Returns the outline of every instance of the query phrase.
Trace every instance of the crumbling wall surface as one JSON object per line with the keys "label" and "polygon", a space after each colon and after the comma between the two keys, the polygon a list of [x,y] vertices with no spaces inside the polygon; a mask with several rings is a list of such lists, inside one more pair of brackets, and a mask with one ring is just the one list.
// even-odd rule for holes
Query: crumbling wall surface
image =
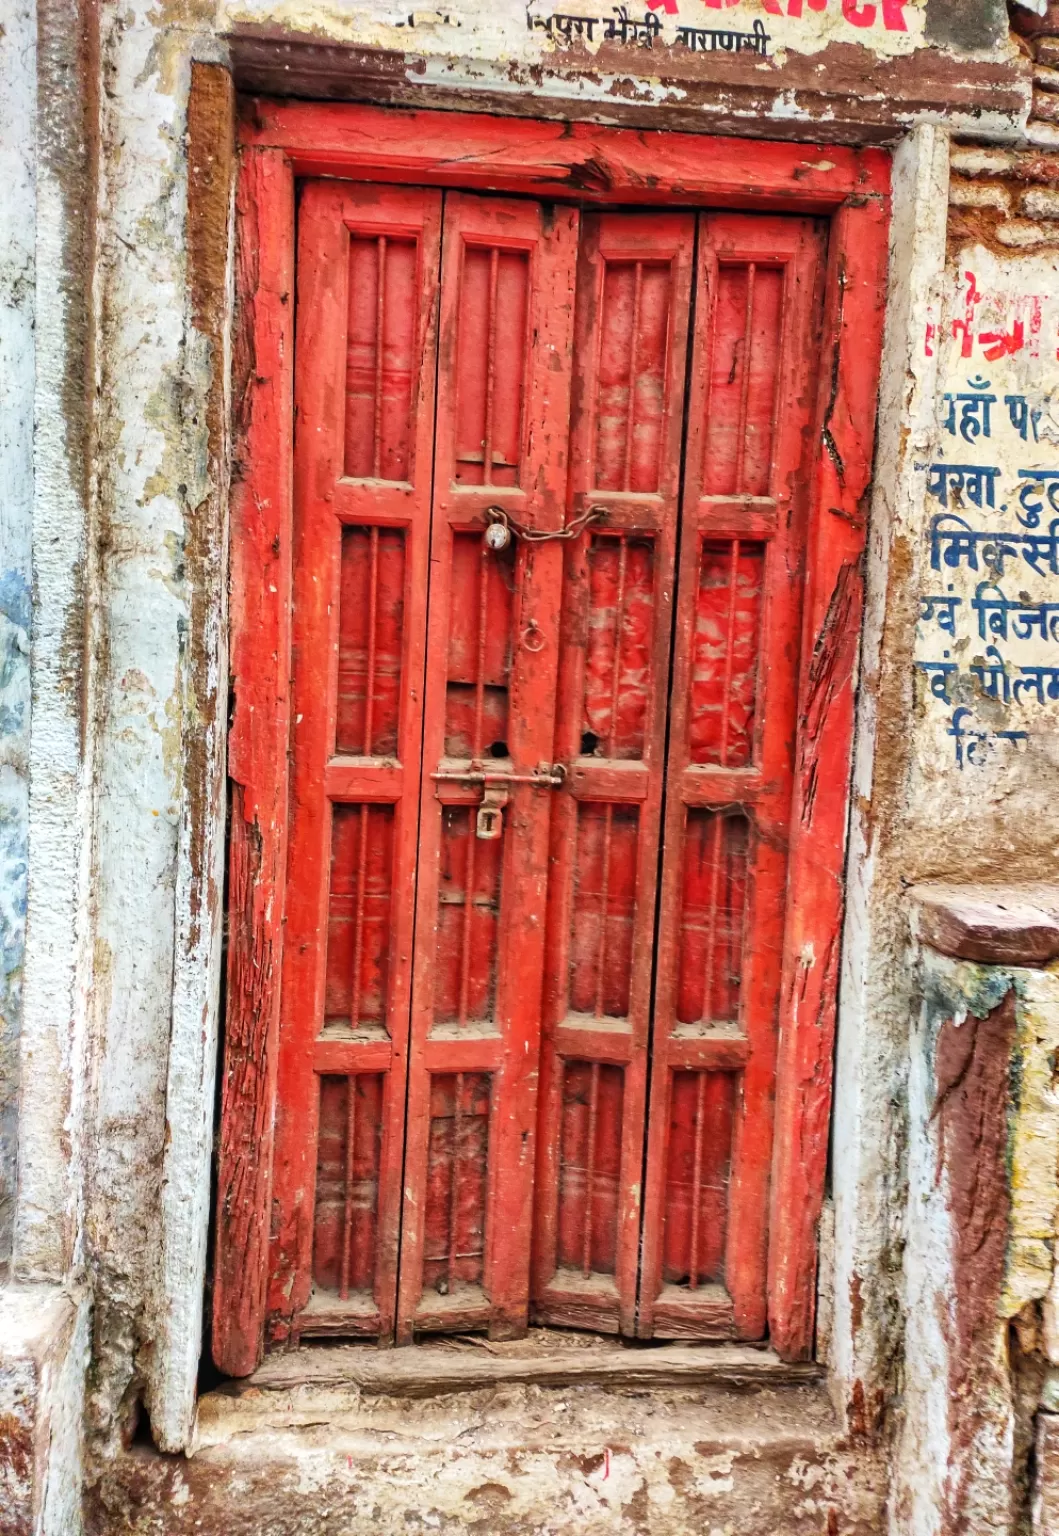
{"label": "crumbling wall surface", "polygon": [[563,1388],[510,1385],[416,1401],[363,1395],[356,1387],[211,1394],[203,1403],[199,1450],[190,1459],[158,1458],[137,1448],[113,1463],[91,1497],[89,1529],[101,1536],[116,1529],[142,1536],[179,1536],[221,1528],[232,1536],[364,1536],[372,1532],[474,1532],[481,1536],[683,1536],[731,1532],[747,1536],[873,1536],[880,1528],[884,1483],[880,1462],[842,1441],[821,1391],[811,1387],[611,1391],[584,1386]]}
{"label": "crumbling wall surface", "polygon": [[53,1286],[0,1288],[0,1530],[7,1536],[75,1536],[81,1526],[82,1480],[81,1423],[88,1356],[88,1303],[84,1294],[70,1295]]}
{"label": "crumbling wall surface", "polygon": [[894,152],[889,284],[877,431],[876,469],[866,555],[865,610],[855,749],[833,1119],[834,1271],[829,1360],[836,1392],[854,1428],[869,1435],[880,1429],[884,1405],[894,1390],[901,1339],[901,1236],[905,1143],[904,1107],[907,1021],[912,1004],[911,984],[903,958],[907,919],[902,896],[903,865],[893,840],[903,806],[902,766],[911,704],[910,654],[917,613],[912,551],[925,515],[925,485],[916,465],[933,438],[938,359],[921,345],[944,282],[949,145],[945,132],[924,125]]}
{"label": "crumbling wall surface", "polygon": [[6,189],[6,217],[0,223],[0,487],[0,547],[3,556],[0,571],[0,1278],[10,1260],[13,1226],[22,974],[28,858],[29,738],[33,462],[33,335],[35,188],[34,148],[36,31],[35,5],[29,0],[17,0],[9,8],[0,41],[0,75],[6,86],[0,97],[0,181]]}
{"label": "crumbling wall surface", "polygon": [[[88,1356],[89,1302],[77,1279],[86,1144],[84,1117],[87,1065],[83,976],[77,975],[87,931],[88,770],[84,719],[91,343],[93,152],[97,71],[92,6],[40,0],[6,7],[0,32],[0,150],[4,201],[0,230],[0,524],[4,566],[0,587],[0,1280],[0,1370],[0,1530],[23,1536],[76,1536],[81,1528],[83,1409]],[[7,1204],[14,1173],[14,1209]]]}
{"label": "crumbling wall surface", "polygon": [[[943,116],[969,133],[1012,138],[1028,115],[1032,91],[1028,61],[1009,37],[1004,6],[996,0],[957,5],[951,0],[784,0],[657,0],[657,5],[620,7],[595,1],[499,0],[485,8],[470,0],[450,0],[444,7],[413,9],[397,0],[382,0],[368,12],[346,0],[221,0],[219,14],[245,85],[257,93],[357,97],[368,87],[385,100],[418,105],[427,86],[437,105],[456,106],[475,99],[484,107],[542,116],[579,117],[701,132],[716,129],[764,138],[778,129],[785,138],[812,140],[821,130],[830,142],[892,141],[898,130]],[[275,49],[276,33],[283,28],[284,47]]]}
{"label": "crumbling wall surface", "polygon": [[32,729],[30,745],[29,874],[22,1030],[17,1202],[14,1226],[14,1272],[21,1278],[61,1281],[79,1262],[86,1151],[84,1111],[88,1081],[86,975],[89,910],[90,733],[85,729],[89,666],[86,641],[91,558],[90,499],[94,222],[98,79],[93,5],[40,0],[36,7],[36,187],[33,416],[33,568]]}
{"label": "crumbling wall surface", "polygon": [[[1059,433],[1059,155],[956,145],[948,167],[920,160],[919,214],[903,225],[900,196],[895,217],[894,282],[905,269],[912,277],[891,293],[889,321],[906,329],[884,372],[871,537],[835,1097],[835,1381],[855,1421],[877,1422],[878,1410],[922,1364],[901,1342],[912,1301],[903,1294],[906,1193],[910,1159],[908,1022],[917,1012],[913,974],[906,960],[909,885],[922,880],[1033,884],[1054,868],[1056,794],[1059,789],[1059,486],[1054,459]],[[947,180],[950,207],[947,228],[938,223]],[[897,152],[898,188],[912,145]]]}
{"label": "crumbling wall surface", "polygon": [[[229,81],[201,85],[198,116],[188,113],[193,53],[209,52],[210,7],[135,4],[103,10],[96,444],[100,612],[99,676],[93,699],[96,746],[93,883],[94,931],[94,1144],[86,1242],[96,1296],[93,1381],[88,1415],[97,1449],[130,1436],[142,1400],[158,1444],[177,1450],[189,1435],[201,1334],[219,981],[223,814],[225,393],[229,263],[227,239],[232,143]],[[198,223],[187,223],[189,126],[198,181]]]}
{"label": "crumbling wall surface", "polygon": [[1059,976],[1045,971],[970,964],[924,949],[918,966],[923,998],[912,1040],[910,1083],[909,1209],[905,1258],[908,1309],[905,1380],[894,1466],[894,1528],[911,1536],[964,1531],[1012,1534],[1030,1530],[1037,1419],[1049,1370],[1046,1318],[1051,1289],[1059,1195],[1059,1103],[1053,1089],[1054,1060],[1059,1043]]}

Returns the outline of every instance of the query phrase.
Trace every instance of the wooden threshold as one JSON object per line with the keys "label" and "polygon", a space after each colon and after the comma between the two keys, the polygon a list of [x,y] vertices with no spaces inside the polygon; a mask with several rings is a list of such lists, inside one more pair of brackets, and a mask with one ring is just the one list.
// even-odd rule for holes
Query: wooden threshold
{"label": "wooden threshold", "polygon": [[741,1345],[698,1345],[628,1346],[602,1338],[583,1345],[534,1336],[510,1343],[454,1340],[396,1350],[367,1345],[315,1346],[270,1356],[249,1379],[229,1382],[223,1390],[233,1395],[251,1392],[285,1392],[297,1387],[355,1387],[367,1393],[405,1397],[428,1397],[446,1393],[472,1391],[507,1383],[547,1386],[596,1385],[616,1387],[720,1385],[724,1386],[805,1385],[821,1381],[824,1370],[815,1363],[785,1363],[772,1350]]}

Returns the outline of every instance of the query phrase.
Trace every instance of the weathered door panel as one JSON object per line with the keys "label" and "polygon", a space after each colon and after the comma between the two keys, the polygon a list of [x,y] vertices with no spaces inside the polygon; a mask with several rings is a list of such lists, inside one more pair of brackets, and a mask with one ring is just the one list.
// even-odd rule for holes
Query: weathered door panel
{"label": "weathered door panel", "polygon": [[562,545],[519,538],[497,553],[486,543],[487,508],[499,507],[526,530],[555,531],[564,523],[578,213],[535,203],[447,194],[445,211],[423,780],[398,1334],[484,1326],[500,1337],[526,1325],[550,800]]}
{"label": "weathered door panel", "polygon": [[786,881],[786,846],[792,782],[810,423],[816,398],[817,310],[823,244],[818,225],[805,219],[701,214],[670,714],[638,1333],[642,1335],[759,1338],[765,1331],[768,1192]]}
{"label": "weathered door panel", "polygon": [[390,1334],[394,1326],[419,796],[441,209],[441,193],[327,182],[307,184],[301,196],[298,239],[293,578],[291,788],[269,1307],[271,1338],[316,1334]]}
{"label": "weathered door panel", "polygon": [[694,214],[593,214],[584,218],[579,265],[569,519],[598,508],[604,515],[567,547],[555,755],[569,770],[553,809],[534,1247],[534,1316],[542,1321],[634,1332],[639,1239],[648,1036],[679,484],[685,360],[695,233]]}

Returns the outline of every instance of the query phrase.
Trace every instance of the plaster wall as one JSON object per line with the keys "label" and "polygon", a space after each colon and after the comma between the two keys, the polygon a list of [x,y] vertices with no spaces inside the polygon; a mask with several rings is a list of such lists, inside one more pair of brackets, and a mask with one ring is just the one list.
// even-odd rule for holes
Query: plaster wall
{"label": "plaster wall", "polygon": [[969,964],[924,949],[913,959],[922,998],[910,1038],[909,1107],[909,1191],[904,1264],[907,1288],[906,1366],[892,1481],[891,1529],[920,1536],[964,1528],[1001,1534],[1026,1529],[1032,1499],[1031,1456],[1049,1344],[1040,1313],[1051,1287],[1059,1189],[1059,1105],[1053,1084],[1055,1050],[1059,1041],[1059,979],[1053,971]]}
{"label": "plaster wall", "polygon": [[[917,1012],[915,975],[907,960],[908,886],[923,880],[1029,883],[1048,878],[1056,856],[1054,807],[1059,767],[1057,636],[1049,626],[1059,578],[1050,543],[1056,509],[1047,501],[1056,435],[1050,412],[1059,386],[1056,229],[1044,187],[1057,170],[1052,158],[964,148],[954,148],[950,164],[920,160],[919,224],[902,223],[900,196],[895,221],[890,320],[905,330],[884,376],[872,522],[835,1095],[834,1183],[836,1218],[833,1369],[844,1400],[870,1424],[902,1381],[902,1332],[916,1304],[916,1271],[905,1263],[907,1187],[922,1149],[907,1116],[912,1064],[907,1021]],[[897,183],[912,167],[913,139],[896,156]],[[970,470],[984,468],[981,488]]]}
{"label": "plaster wall", "polygon": [[[157,1445],[178,1452],[191,1441],[204,1278],[221,938],[225,447],[210,436],[226,368],[226,323],[208,325],[188,298],[187,107],[193,61],[226,60],[228,29],[290,28],[393,56],[403,90],[457,89],[461,106],[538,85],[529,108],[576,106],[612,120],[689,100],[702,81],[673,82],[676,14],[663,6],[667,83],[655,72],[656,48],[562,49],[516,5],[413,13],[337,5],[136,1],[101,9],[98,52],[89,7],[72,30],[67,8],[37,8],[47,130],[40,133],[36,169],[34,477],[28,488],[25,374],[3,453],[33,504],[34,624],[29,907],[14,1251],[17,1273],[56,1280],[84,1273],[95,1295],[89,1427],[95,1467],[118,1455],[143,1403]],[[973,528],[1034,532],[1018,520],[1020,470],[1047,467],[1059,321],[1052,247],[1052,161],[957,151],[955,223],[946,222],[949,155],[946,131],[923,120],[897,150],[890,306],[871,545],[836,1100],[833,1380],[851,1429],[873,1431],[898,1383],[906,1294],[902,1263],[910,1127],[907,1108],[912,981],[903,954],[906,882],[958,872],[1028,880],[1054,852],[1055,699],[1014,687],[1026,667],[1050,667],[1055,645],[1034,633],[1007,652],[998,701],[971,669],[988,662],[971,603],[985,573],[931,568],[930,520],[943,512],[923,464],[975,462],[997,467],[995,507],[973,506]],[[772,81],[772,107],[752,131],[829,133],[828,120],[782,92],[782,69],[829,66],[869,40],[873,59],[944,58],[965,74],[983,52],[1011,75],[1017,55],[996,7],[983,6],[970,44],[945,5],[905,5],[906,31],[887,27],[881,6],[862,27],[840,6],[771,9],[744,0],[722,19],[742,31],[759,18],[775,36],[774,60],[727,60]],[[11,651],[13,700],[9,814],[0,831],[17,865],[25,824],[22,650]],[[942,662],[936,618],[917,628],[921,595],[961,598],[953,699],[940,697],[919,662]],[[969,365],[988,369],[995,431],[972,441],[945,428],[946,394],[965,392]],[[1028,109],[1028,91],[973,120],[976,134],[1016,139]],[[1051,567],[1028,571],[1021,555],[1006,562],[1033,604],[1059,599]],[[1041,405],[1036,440],[1021,437],[1003,400],[1010,393]],[[12,567],[28,579],[27,510],[15,499]],[[25,75],[8,138],[21,146],[37,76]],[[1023,306],[1023,346],[986,357],[983,334],[1012,335]],[[975,308],[971,357],[964,354],[968,269],[985,296]],[[24,304],[9,322],[24,373],[30,309]],[[691,27],[718,21],[698,0],[686,0]],[[25,271],[30,241],[20,230],[13,265]],[[962,739],[952,735],[955,708],[970,708]],[[22,149],[17,194],[31,207]],[[0,1030],[17,1017],[10,987]]]}
{"label": "plaster wall", "polygon": [[[814,55],[834,43],[852,45],[868,42],[877,55],[902,57],[928,45],[925,0],[862,4],[833,0],[821,7],[808,9],[775,0],[733,0],[732,12],[719,18],[705,0],[686,0],[682,6],[661,4],[654,13],[658,23],[633,37],[614,35],[608,24],[615,8],[588,0],[574,0],[561,10],[544,0],[532,0],[528,7],[517,0],[501,0],[485,15],[468,0],[439,7],[412,8],[389,0],[369,7],[345,0],[308,3],[304,0],[220,0],[219,20],[224,27],[265,22],[297,32],[322,31],[331,37],[434,57],[544,65],[561,57],[571,43],[590,55],[614,56],[617,48],[626,47],[630,76],[652,73],[643,67],[649,37],[651,52],[667,48],[699,52],[683,34],[689,29],[725,27],[752,33],[756,19],[768,35],[768,56],[782,66],[787,50]],[[1005,17],[985,15],[972,37],[982,47],[1007,46]],[[634,6],[629,14],[639,20],[651,14],[650,7],[642,15]],[[557,14],[564,18],[558,27],[548,19]]]}
{"label": "plaster wall", "polygon": [[85,1110],[90,1088],[84,969],[89,928],[90,782],[91,739],[84,716],[91,661],[87,592],[92,584],[93,554],[89,535],[89,397],[92,386],[91,307],[93,240],[91,161],[96,89],[94,34],[90,10],[43,4],[37,6],[35,147],[36,169],[33,420],[33,644],[31,654],[33,724],[29,756],[30,883],[25,955],[13,1272],[25,1279],[60,1281],[80,1264],[84,1185],[87,1174]]}
{"label": "plaster wall", "polygon": [[33,472],[33,392],[34,368],[36,17],[31,0],[13,5],[0,42],[0,73],[8,86],[0,98],[0,179],[8,189],[9,215],[0,226],[0,487],[0,720],[0,1092],[0,1274],[10,1258],[13,1226],[22,976],[28,859],[28,798]]}
{"label": "plaster wall", "polygon": [[73,1536],[80,1528],[82,1488],[82,1421],[89,1340],[89,1309],[86,1295],[64,1293],[59,1287],[42,1285],[30,1287],[9,1287],[0,1292],[0,1333],[4,1346],[0,1367],[0,1504],[0,1529],[8,1536]]}

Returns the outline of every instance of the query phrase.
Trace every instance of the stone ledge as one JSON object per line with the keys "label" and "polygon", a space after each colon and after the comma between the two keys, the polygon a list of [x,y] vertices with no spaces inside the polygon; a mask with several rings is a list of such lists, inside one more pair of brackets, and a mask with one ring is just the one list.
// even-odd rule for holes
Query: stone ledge
{"label": "stone ledge", "polygon": [[909,893],[913,906],[913,932],[921,942],[945,956],[999,966],[1042,967],[1059,958],[1059,886],[1045,884],[1014,886],[979,884],[962,885],[934,883],[913,886]]}
{"label": "stone ledge", "polygon": [[533,1329],[525,1339],[507,1342],[456,1339],[422,1342],[408,1349],[380,1348],[365,1344],[316,1346],[270,1356],[250,1378],[229,1382],[206,1400],[289,1391],[293,1388],[349,1388],[363,1393],[418,1398],[518,1383],[543,1387],[594,1385],[606,1387],[733,1386],[812,1384],[822,1379],[822,1368],[814,1363],[787,1364],[768,1348],[736,1345],[683,1344],[627,1346],[614,1339]]}
{"label": "stone ledge", "polygon": [[[738,1530],[740,1536],[870,1536],[881,1529],[885,1471],[872,1451],[844,1439],[823,1384],[698,1380],[671,1387],[640,1381],[549,1386],[515,1379],[419,1398],[362,1391],[344,1366],[341,1381],[265,1386],[248,1383],[205,1395],[199,1408],[204,1434],[192,1458],[163,1457],[140,1445],[107,1465],[100,1485],[89,1493],[90,1529],[104,1536],[117,1528],[131,1536],[199,1536],[214,1529],[228,1536],[381,1536],[436,1531],[491,1536],[693,1536]],[[488,1351],[469,1344],[450,1353],[490,1357]],[[738,1350],[769,1366],[767,1351]],[[411,1355],[413,1351],[363,1351],[363,1355]],[[663,1352],[631,1349],[620,1353],[640,1357]]]}

